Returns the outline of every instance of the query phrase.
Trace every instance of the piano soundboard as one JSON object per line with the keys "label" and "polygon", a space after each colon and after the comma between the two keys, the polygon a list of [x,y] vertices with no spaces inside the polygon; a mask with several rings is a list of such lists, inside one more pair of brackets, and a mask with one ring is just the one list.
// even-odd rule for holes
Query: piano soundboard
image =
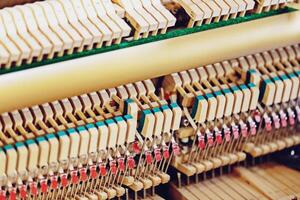
{"label": "piano soundboard", "polygon": [[44,200],[75,199],[79,200],[134,199],[218,200],[245,199],[300,200],[300,102],[300,6],[298,0],[144,0],[1,0],[0,5],[0,200]]}

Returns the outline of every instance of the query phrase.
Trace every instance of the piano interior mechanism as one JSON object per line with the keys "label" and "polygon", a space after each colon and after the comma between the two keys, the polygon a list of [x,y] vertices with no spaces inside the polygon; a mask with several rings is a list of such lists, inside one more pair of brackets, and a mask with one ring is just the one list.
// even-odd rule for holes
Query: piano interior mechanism
{"label": "piano interior mechanism", "polygon": [[42,0],[1,0],[0,5],[0,200],[60,200],[151,199],[198,200],[255,200],[295,200],[300,199],[300,9],[299,0]]}

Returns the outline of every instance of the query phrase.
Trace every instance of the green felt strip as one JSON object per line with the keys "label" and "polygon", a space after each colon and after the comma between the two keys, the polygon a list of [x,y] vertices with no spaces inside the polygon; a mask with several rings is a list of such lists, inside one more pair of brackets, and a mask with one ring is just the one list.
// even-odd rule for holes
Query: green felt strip
{"label": "green felt strip", "polygon": [[58,57],[51,59],[44,60],[39,62],[35,62],[30,64],[25,64],[19,67],[14,67],[7,69],[0,69],[0,74],[3,74],[22,70],[41,66],[56,63],[87,56],[111,51],[131,47],[136,46],[152,42],[178,37],[190,34],[204,31],[208,30],[222,27],[241,23],[263,18],[281,14],[292,12],[298,10],[296,9],[287,7],[282,9],[269,11],[270,12],[265,12],[258,14],[248,14],[243,17],[239,17],[234,19],[230,19],[226,21],[222,21],[214,23],[201,25],[196,27],[176,30],[171,30],[165,34],[161,34],[156,36],[150,36],[150,37],[132,41],[125,41],[120,44],[116,44],[108,47],[103,47],[96,49],[89,50],[78,53],[74,53],[70,55],[65,55],[61,57]]}

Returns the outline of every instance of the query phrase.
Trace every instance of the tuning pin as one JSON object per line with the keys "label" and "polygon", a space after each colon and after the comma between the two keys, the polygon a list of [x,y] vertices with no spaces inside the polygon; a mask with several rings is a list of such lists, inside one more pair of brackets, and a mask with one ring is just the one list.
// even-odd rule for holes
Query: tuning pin
{"label": "tuning pin", "polygon": [[280,117],[281,125],[284,129],[287,125],[287,117],[285,112],[281,110],[280,111],[279,113]]}

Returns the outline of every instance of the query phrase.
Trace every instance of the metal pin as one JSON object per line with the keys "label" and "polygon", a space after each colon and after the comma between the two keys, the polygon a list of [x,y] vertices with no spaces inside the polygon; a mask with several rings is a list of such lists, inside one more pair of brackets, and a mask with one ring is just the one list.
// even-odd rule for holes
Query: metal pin
{"label": "metal pin", "polygon": [[178,184],[178,188],[181,188],[182,184],[181,183],[181,173],[178,172],[177,174]]}
{"label": "metal pin", "polygon": [[152,196],[155,196],[155,186],[153,186],[152,189]]}
{"label": "metal pin", "polygon": [[206,180],[207,176],[206,172],[204,172],[203,175],[203,181]]}
{"label": "metal pin", "polygon": [[216,177],[215,176],[215,169],[213,169],[211,170],[212,174],[212,178]]}
{"label": "metal pin", "polygon": [[190,176],[187,176],[187,185],[191,184],[190,183]]}
{"label": "metal pin", "polygon": [[134,191],[134,200],[138,200],[138,195],[137,191]]}
{"label": "metal pin", "polygon": [[145,199],[147,195],[147,192],[145,188],[143,190],[143,198]]}
{"label": "metal pin", "polygon": [[221,165],[220,170],[220,176],[224,175],[223,174],[223,167]]}
{"label": "metal pin", "polygon": [[199,174],[197,172],[195,175],[195,182],[198,183],[199,181]]}
{"label": "metal pin", "polygon": [[129,200],[129,192],[127,187],[125,190],[125,199],[128,200]]}
{"label": "metal pin", "polygon": [[232,169],[231,171],[231,165],[228,165],[228,173],[231,173]]}

